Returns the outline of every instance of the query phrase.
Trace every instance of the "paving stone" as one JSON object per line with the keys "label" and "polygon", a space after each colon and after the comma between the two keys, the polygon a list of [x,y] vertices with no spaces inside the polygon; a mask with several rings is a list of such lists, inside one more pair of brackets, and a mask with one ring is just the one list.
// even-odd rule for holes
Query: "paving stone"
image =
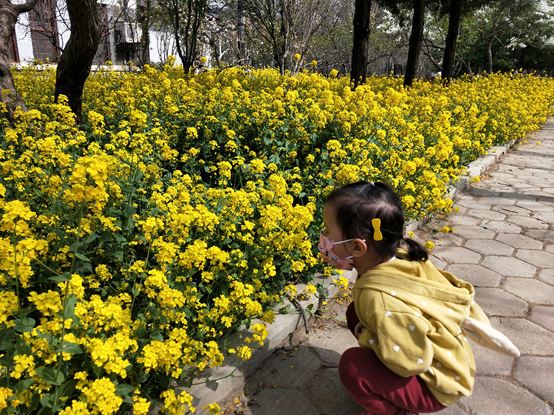
{"label": "paving stone", "polygon": [[516,202],[516,206],[525,208],[532,211],[554,212],[554,208],[552,208],[552,207],[539,202],[528,201],[522,200],[524,201],[520,201]]}
{"label": "paving stone", "polygon": [[539,304],[554,305],[554,287],[534,279],[522,278],[507,278],[502,288],[508,292],[530,303]]}
{"label": "paving stone", "polygon": [[516,386],[505,380],[487,377],[477,376],[475,382],[472,396],[462,398],[459,403],[470,408],[472,414],[477,415],[550,415],[551,411],[547,403],[536,397],[531,393],[524,389]]}
{"label": "paving stone", "polygon": [[528,307],[526,302],[499,288],[491,288],[475,287],[475,300],[487,315],[518,317],[523,317],[527,311]]}
{"label": "paving stone", "polygon": [[539,271],[538,278],[550,284],[550,285],[554,285],[554,271],[553,267],[548,269],[543,269]]}
{"label": "paving stone", "polygon": [[450,264],[444,269],[454,275],[458,278],[471,283],[475,287],[497,287],[501,279],[501,275],[495,272],[481,266],[482,265],[466,264]]}
{"label": "paving stone", "polygon": [[[469,415],[469,413],[465,411],[457,404],[456,404],[448,407],[447,407],[439,412],[440,414],[441,415]],[[432,414],[427,414],[421,413],[421,415],[430,415]],[[433,415],[434,415],[438,414],[437,413],[436,411]]]}
{"label": "paving stone", "polygon": [[445,270],[448,265],[447,263],[434,256],[431,254],[430,253],[429,259],[434,266],[439,269],[444,270]]}
{"label": "paving stone", "polygon": [[530,249],[535,249],[540,250],[544,247],[542,242],[527,236],[520,234],[509,234],[501,233],[497,235],[496,240],[503,243],[515,248]]}
{"label": "paving stone", "polygon": [[514,358],[480,346],[470,340],[471,348],[475,359],[477,375],[495,375],[506,376],[510,375]]}
{"label": "paving stone", "polygon": [[293,415],[297,414],[310,415],[320,415],[319,411],[307,397],[299,389],[263,389],[257,394],[250,397],[250,402],[256,402],[256,404],[248,407],[250,414],[246,415]]}
{"label": "paving stone", "polygon": [[514,189],[511,193],[501,193],[501,197],[513,197],[514,194],[520,194],[517,192],[523,189],[535,189],[536,187],[524,181],[519,182],[508,185]]}
{"label": "paving stone", "polygon": [[464,247],[477,252],[481,254],[488,255],[504,255],[508,256],[515,252],[513,248],[503,243],[496,241],[488,239],[470,239],[465,243]]}
{"label": "paving stone", "polygon": [[531,238],[544,242],[554,243],[554,231],[550,230],[527,230],[523,233]]}
{"label": "paving stone", "polygon": [[493,172],[492,175],[494,178],[498,180],[498,179],[503,180],[510,182],[518,179],[512,174],[511,174],[500,172]]}
{"label": "paving stone", "polygon": [[448,217],[448,222],[449,226],[454,226],[457,230],[459,226],[475,226],[480,224],[481,220],[481,219],[474,217],[470,216],[466,216],[463,214],[457,213],[459,214],[452,215]]}
{"label": "paving stone", "polygon": [[544,222],[537,218],[531,217],[514,216],[510,216],[506,219],[510,222],[523,228],[530,229],[548,229],[549,225],[548,223]]}
{"label": "paving stone", "polygon": [[521,227],[509,223],[505,221],[492,221],[486,220],[481,223],[482,227],[486,229],[491,230],[495,232],[508,233],[521,233]]}
{"label": "paving stone", "polygon": [[476,264],[481,258],[481,255],[468,249],[460,247],[439,246],[434,248],[432,252],[434,256],[443,261],[449,263],[472,263]]}
{"label": "paving stone", "polygon": [[492,317],[490,319],[492,326],[507,336],[514,344],[518,348],[522,355],[541,355],[550,356],[554,355],[554,333],[551,332],[528,320],[521,318],[514,318]]}
{"label": "paving stone", "polygon": [[455,226],[455,233],[469,239],[469,238],[480,239],[492,239],[496,233],[490,230],[485,229],[479,226]]}
{"label": "paving stone", "polygon": [[536,273],[536,268],[533,266],[516,258],[503,256],[486,256],[480,265],[482,265],[504,276],[523,277],[531,277]]}
{"label": "paving stone", "polygon": [[253,378],[263,380],[265,386],[281,388],[299,388],[312,379],[322,364],[322,363],[307,347],[299,345],[295,349],[288,352],[281,350],[277,350],[260,371],[255,374]]}
{"label": "paving stone", "polygon": [[461,236],[454,233],[440,233],[442,232],[435,233],[429,232],[425,232],[421,234],[420,233],[420,237],[427,241],[429,240],[433,242],[437,246],[460,246],[464,243],[465,239]]}
{"label": "paving stone", "polygon": [[554,307],[537,305],[532,307],[529,317],[530,320],[547,329],[554,332]]}
{"label": "paving stone", "polygon": [[547,245],[544,247],[544,251],[552,253],[554,253],[554,244],[550,244],[552,245]]}
{"label": "paving stone", "polygon": [[509,215],[530,216],[531,212],[532,211],[518,206],[494,206],[491,210],[497,211],[504,214]]}
{"label": "paving stone", "polygon": [[552,224],[554,223],[554,213],[548,212],[533,212],[531,215],[532,217],[540,220],[547,223]]}
{"label": "paving stone", "polygon": [[466,197],[462,196],[456,199],[456,204],[462,206],[469,208],[480,209],[486,209],[490,207],[490,206],[483,205],[479,200],[465,196]]}
{"label": "paving stone", "polygon": [[477,200],[483,205],[478,209],[485,209],[486,206],[507,206],[514,205],[516,201],[513,199],[501,197],[482,197]]}
{"label": "paving stone", "polygon": [[351,333],[345,324],[340,324],[331,331],[320,330],[316,332],[311,332],[309,336],[309,345],[319,356],[323,362],[329,365],[338,365],[341,356],[344,351],[352,347],[358,347],[358,343],[355,337]]}
{"label": "paving stone", "polygon": [[554,254],[549,253],[544,251],[536,250],[518,249],[516,253],[516,257],[532,265],[539,267],[554,267]]}
{"label": "paving stone", "polygon": [[[313,405],[319,410],[319,414],[338,415],[360,413],[365,410],[353,400],[345,389],[340,380],[338,368],[322,368],[318,373],[317,377],[312,380],[306,390],[305,395],[311,397]],[[296,412],[292,414],[302,414],[302,412]]]}
{"label": "paving stone", "polygon": [[477,209],[473,209],[468,212],[469,215],[482,219],[492,220],[496,220],[500,221],[505,219],[506,215],[496,211],[490,210]]}
{"label": "paving stone", "polygon": [[519,360],[515,374],[515,378],[521,382],[526,386],[540,395],[544,399],[554,403],[554,357],[549,357],[522,356]]}

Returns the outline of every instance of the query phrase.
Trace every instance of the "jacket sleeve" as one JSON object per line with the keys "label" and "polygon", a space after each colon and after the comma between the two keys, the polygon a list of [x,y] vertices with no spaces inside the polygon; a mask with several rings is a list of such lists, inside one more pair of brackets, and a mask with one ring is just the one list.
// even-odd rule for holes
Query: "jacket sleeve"
{"label": "jacket sleeve", "polygon": [[428,370],[431,365],[434,356],[432,344],[427,337],[429,326],[426,321],[414,313],[404,312],[394,312],[384,311],[374,315],[370,325],[374,330],[374,341],[371,347],[386,366],[395,373],[403,377],[407,377],[420,374]]}

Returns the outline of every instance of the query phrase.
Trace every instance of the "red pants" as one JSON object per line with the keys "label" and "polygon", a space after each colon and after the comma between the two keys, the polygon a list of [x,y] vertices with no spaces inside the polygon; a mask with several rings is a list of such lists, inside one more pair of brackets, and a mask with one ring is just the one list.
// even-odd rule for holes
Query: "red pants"
{"label": "red pants", "polygon": [[[394,373],[385,366],[371,349],[364,347],[355,347],[347,350],[343,353],[339,365],[339,375],[345,388],[355,401],[368,411],[368,415],[404,415],[406,411],[430,413],[442,410],[446,407],[441,405],[427,387],[424,381],[417,376],[405,378]],[[354,335],[354,328],[359,321],[356,314],[353,301],[349,306],[346,313],[348,327]]]}

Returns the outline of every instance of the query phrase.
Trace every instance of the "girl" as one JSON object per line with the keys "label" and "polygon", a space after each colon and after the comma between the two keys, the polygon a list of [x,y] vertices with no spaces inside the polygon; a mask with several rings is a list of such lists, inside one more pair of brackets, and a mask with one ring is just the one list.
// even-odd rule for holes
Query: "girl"
{"label": "girl", "polygon": [[[473,300],[474,292],[472,285],[434,267],[428,259],[427,251],[421,244],[404,236],[404,216],[400,199],[389,186],[383,183],[358,182],[335,190],[327,198],[324,209],[325,232],[321,233],[319,246],[323,259],[339,269],[356,269],[359,276],[353,288],[354,300],[349,306],[346,313],[348,327],[357,339],[360,346],[346,350],[340,359],[339,372],[342,383],[351,396],[370,414],[397,415],[439,411],[457,402],[460,398],[471,394],[475,376],[475,363],[467,337],[474,339],[470,334],[470,326],[480,331],[480,339],[486,338],[483,345],[514,355],[519,353],[511,349],[511,343],[492,328],[486,316]],[[495,342],[506,345],[502,351]],[[402,241],[408,250],[399,249]]]}

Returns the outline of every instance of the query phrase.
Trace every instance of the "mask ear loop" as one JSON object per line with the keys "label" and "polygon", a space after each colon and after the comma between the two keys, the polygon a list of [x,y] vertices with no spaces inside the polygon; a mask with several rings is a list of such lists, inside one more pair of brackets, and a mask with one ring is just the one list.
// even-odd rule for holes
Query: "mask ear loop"
{"label": "mask ear loop", "polygon": [[381,241],[383,238],[381,231],[380,232],[381,220],[378,218],[373,218],[371,222],[374,229],[374,233],[373,238],[375,241]]}

